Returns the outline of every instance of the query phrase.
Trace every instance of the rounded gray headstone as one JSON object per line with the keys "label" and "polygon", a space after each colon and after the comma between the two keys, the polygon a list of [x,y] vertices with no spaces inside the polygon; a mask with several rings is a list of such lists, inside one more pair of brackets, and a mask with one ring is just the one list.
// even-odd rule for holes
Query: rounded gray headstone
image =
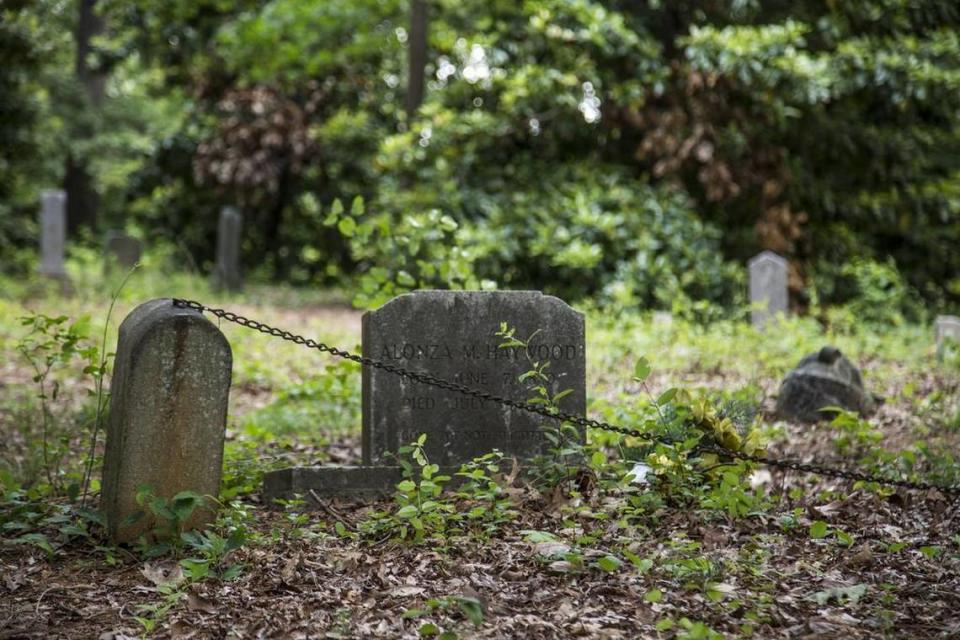
{"label": "rounded gray headstone", "polygon": [[[169,498],[186,489],[205,496],[217,496],[221,480],[224,439],[232,363],[231,348],[220,330],[195,310],[175,307],[170,299],[158,299],[140,305],[121,323],[111,386],[110,409],[103,471],[101,508],[106,516],[109,534],[115,542],[130,541],[154,527],[156,522],[149,517],[128,521],[142,509],[135,501],[139,486],[149,485],[155,495]],[[188,529],[200,525],[214,517],[212,509],[199,509],[187,523]]]}

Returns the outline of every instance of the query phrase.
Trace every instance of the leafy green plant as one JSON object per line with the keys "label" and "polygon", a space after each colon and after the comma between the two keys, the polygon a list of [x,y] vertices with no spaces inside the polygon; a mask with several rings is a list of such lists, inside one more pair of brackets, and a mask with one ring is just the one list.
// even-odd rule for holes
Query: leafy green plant
{"label": "leafy green plant", "polygon": [[956,340],[948,336],[942,339],[937,349],[937,359],[945,368],[960,371],[960,341]]}
{"label": "leafy green plant", "polygon": [[204,531],[189,531],[181,533],[181,539],[191,551],[196,552],[199,556],[182,559],[180,563],[190,580],[197,581],[209,578],[215,578],[226,581],[233,580],[239,576],[243,568],[241,564],[228,564],[227,559],[231,553],[242,546],[246,540],[246,532],[242,529],[235,529],[228,537],[224,538],[212,530]]}
{"label": "leafy green plant", "polygon": [[105,527],[104,517],[98,511],[69,504],[52,503],[42,500],[42,493],[14,489],[0,498],[0,534],[11,537],[5,540],[3,544],[18,545],[30,545],[41,549],[51,558],[57,554],[60,548],[76,540],[91,541],[97,538],[96,529]]}
{"label": "leafy green plant", "polygon": [[858,257],[854,257],[838,267],[822,265],[817,276],[820,289],[818,293],[825,302],[833,304],[826,313],[830,325],[840,331],[850,332],[857,326],[865,324],[873,326],[901,326],[907,319],[918,320],[924,317],[918,294],[906,283],[892,258],[882,262]]}
{"label": "leafy green plant", "polygon": [[[415,608],[404,611],[403,618],[416,620],[429,616],[448,616],[454,612],[464,617],[477,629],[483,625],[484,611],[482,603],[475,597],[459,595],[438,598],[431,598],[425,601],[423,608]],[[456,625],[451,629],[442,629],[436,622],[426,621],[417,629],[421,638],[436,637],[440,640],[454,640],[459,637],[456,631]]]}
{"label": "leafy green plant", "polygon": [[485,540],[496,534],[504,524],[513,521],[517,514],[512,502],[504,488],[493,476],[501,471],[503,454],[496,450],[463,464],[454,476],[463,481],[457,486],[453,496],[458,502],[458,510],[462,514],[459,525],[467,535]]}
{"label": "leafy green plant", "polygon": [[450,480],[450,476],[439,474],[439,466],[429,462],[425,450],[426,434],[421,434],[415,442],[399,447],[396,457],[401,466],[404,478],[396,487],[394,508],[391,512],[375,511],[361,526],[361,532],[368,536],[375,537],[384,535],[415,543],[423,542],[428,537],[443,542],[448,522],[456,513],[454,505],[439,498],[445,484]]}
{"label": "leafy green plant", "polygon": [[163,583],[156,586],[156,592],[160,597],[159,601],[136,606],[137,615],[133,617],[141,626],[145,634],[149,634],[156,630],[157,626],[168,614],[186,595],[186,588],[182,584],[174,583]]}
{"label": "leafy green plant", "polygon": [[836,415],[830,422],[830,427],[839,432],[834,438],[834,444],[841,455],[853,455],[858,454],[866,456],[883,440],[883,434],[866,419],[861,417],[857,412],[847,411],[837,407],[832,407],[828,409],[836,410]]}
{"label": "leafy green plant", "polygon": [[[26,360],[34,371],[33,381],[37,386],[36,397],[39,401],[40,423],[40,441],[42,470],[49,485],[56,491],[62,490],[61,470],[63,457],[68,453],[68,446],[71,435],[64,426],[59,425],[51,407],[59,399],[60,383],[53,375],[56,368],[70,363],[77,357],[84,362],[84,373],[92,373],[102,376],[101,361],[97,347],[85,343],[90,321],[86,318],[70,323],[68,317],[64,315],[54,317],[37,313],[21,318],[21,324],[29,328],[29,332],[18,342],[17,349]],[[78,481],[68,489],[73,498],[79,495],[81,488]]]}
{"label": "leafy green plant", "polygon": [[[145,539],[140,542],[143,557],[155,557],[171,552],[177,554],[188,551],[193,555],[180,559],[169,574],[161,578],[148,576],[155,584],[155,592],[159,597],[156,601],[137,605],[135,619],[143,628],[145,635],[154,632],[157,626],[185,597],[191,585],[206,580],[232,581],[238,578],[242,573],[244,565],[230,562],[233,553],[258,535],[249,528],[253,518],[247,507],[235,501],[222,511],[216,522],[206,529],[181,532],[176,540],[168,539],[167,543],[148,545]],[[167,501],[145,494],[144,501],[150,503],[151,510],[159,517],[182,521],[192,513],[191,504],[197,507],[196,494],[189,495],[185,492]],[[168,521],[164,534],[177,523]]]}
{"label": "leafy green plant", "polygon": [[[504,524],[513,520],[516,515],[510,498],[494,475],[499,473],[503,455],[498,451],[490,452],[465,463],[455,472],[455,478],[441,473],[438,466],[429,462],[425,451],[426,435],[422,434],[416,441],[399,448],[398,457],[404,478],[396,487],[393,510],[389,511],[373,511],[360,527],[360,533],[368,538],[379,539],[385,536],[416,544],[429,540],[445,548],[453,537],[475,537],[484,540],[495,534]],[[349,536],[345,528],[338,522],[336,526],[338,535]],[[447,488],[455,483],[455,490]]]}
{"label": "leafy green plant", "polygon": [[474,253],[457,240],[455,235],[460,225],[451,217],[433,208],[421,213],[406,213],[397,219],[392,219],[388,216],[366,216],[363,198],[357,196],[347,211],[338,199],[334,201],[324,222],[328,226],[335,226],[349,244],[353,260],[371,267],[360,274],[358,292],[354,300],[357,306],[372,308],[382,304],[396,295],[418,288],[491,289],[496,286],[491,280],[479,280],[474,274]]}
{"label": "leafy green plant", "polygon": [[[574,465],[583,460],[584,456],[582,433],[573,425],[560,419],[548,420],[540,427],[549,444],[548,454],[535,457],[533,463],[537,482],[547,486],[556,486],[571,478],[575,471]],[[556,389],[549,371],[550,360],[536,360],[531,356],[533,340],[541,330],[536,330],[525,339],[517,336],[515,327],[511,327],[507,322],[502,322],[495,334],[500,340],[499,349],[519,349],[525,356],[530,368],[518,376],[518,381],[525,386],[532,395],[526,399],[527,403],[542,406],[552,414],[560,410],[560,400],[572,393],[572,389]]]}
{"label": "leafy green plant", "polygon": [[79,430],[90,429],[90,442],[80,477],[65,487],[67,495],[74,501],[82,492],[81,508],[85,508],[92,481],[99,432],[103,421],[107,398],[104,383],[108,367],[107,338],[114,306],[128,280],[136,267],[127,272],[111,295],[99,347],[88,342],[90,321],[86,316],[72,323],[66,315],[55,316],[33,313],[20,319],[21,325],[30,328],[17,344],[17,349],[34,371],[33,381],[37,386],[40,414],[40,444],[43,473],[53,492],[58,493],[63,490],[63,460],[70,452],[71,442],[75,435],[65,420],[54,412],[53,405],[58,401],[61,381],[57,375],[59,369],[78,364],[81,369],[77,378],[82,382],[88,376],[93,385],[85,390],[93,408],[86,407],[78,414]]}
{"label": "leafy green plant", "polygon": [[169,498],[156,495],[149,485],[138,486],[136,501],[144,510],[131,517],[131,523],[146,517],[153,517],[153,526],[149,532],[141,537],[138,543],[143,557],[154,557],[181,550],[183,541],[182,536],[185,525],[197,509],[209,508],[205,498],[194,491],[183,491]]}
{"label": "leafy green plant", "polygon": [[[649,517],[665,504],[684,506],[697,505],[709,511],[721,511],[733,518],[745,516],[770,506],[761,489],[751,489],[748,480],[753,464],[726,458],[718,453],[701,451],[702,445],[717,445],[735,452],[756,454],[762,451],[759,429],[753,428],[755,411],[751,405],[738,398],[711,397],[705,393],[695,394],[686,389],[670,388],[654,397],[646,383],[653,370],[648,360],[640,357],[634,365],[634,382],[640,385],[647,394],[646,412],[640,414],[640,424],[654,439],[653,443],[626,441],[627,446],[621,450],[629,463],[619,467],[619,482],[627,497],[621,504],[618,513],[629,521]],[[638,493],[637,485],[649,487],[649,491]]]}

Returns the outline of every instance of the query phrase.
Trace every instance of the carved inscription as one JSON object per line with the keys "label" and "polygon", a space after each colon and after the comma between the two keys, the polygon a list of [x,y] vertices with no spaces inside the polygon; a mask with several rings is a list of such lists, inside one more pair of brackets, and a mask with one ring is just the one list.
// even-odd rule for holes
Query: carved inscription
{"label": "carved inscription", "polygon": [[452,360],[457,359],[465,361],[474,360],[515,360],[527,358],[531,360],[574,360],[584,355],[584,345],[568,344],[532,344],[526,350],[522,347],[501,347],[497,344],[466,344],[460,345],[404,343],[400,344],[383,344],[378,352],[381,360]]}

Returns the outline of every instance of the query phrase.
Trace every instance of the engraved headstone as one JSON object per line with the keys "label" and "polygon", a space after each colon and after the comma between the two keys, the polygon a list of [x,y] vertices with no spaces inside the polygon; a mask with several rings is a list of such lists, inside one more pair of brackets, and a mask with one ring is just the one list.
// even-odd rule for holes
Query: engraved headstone
{"label": "engraved headstone", "polygon": [[[421,291],[402,295],[363,316],[362,339],[364,356],[515,400],[526,400],[533,395],[518,378],[537,362],[548,362],[549,388],[551,395],[570,388],[571,392],[559,401],[560,409],[582,415],[585,411],[585,332],[583,315],[558,298],[531,291]],[[392,463],[397,448],[416,439],[422,433],[427,434],[426,451],[431,461],[441,465],[458,465],[495,448],[524,460],[546,451],[548,444],[543,432],[547,418],[484,400],[418,383],[377,368],[363,368],[363,454],[366,465]],[[502,339],[495,335],[503,321],[517,330],[515,335],[525,341],[532,336],[528,347],[501,348]]]}
{"label": "engraved headstone", "polygon": [[[557,401],[561,410],[582,416],[585,412],[585,328],[583,316],[559,299],[536,292],[420,291],[399,296],[363,317],[363,356],[513,400],[526,401],[534,395],[518,378],[538,363],[549,363],[547,386],[552,396],[569,389],[570,393]],[[519,409],[416,382],[377,367],[363,367],[363,465],[298,467],[270,471],[264,478],[264,501],[301,496],[312,507],[325,497],[365,497],[388,494],[403,477],[394,455],[400,447],[426,434],[425,450],[430,461],[450,472],[475,457],[495,449],[523,461],[550,448],[543,431],[558,426],[554,420]],[[499,347],[505,341],[495,334],[506,322],[529,347]]]}
{"label": "engraved headstone", "polygon": [[[224,439],[232,361],[231,348],[220,330],[195,310],[175,307],[170,299],[158,299],[140,305],[121,323],[111,386],[110,407],[103,471],[101,510],[105,513],[109,536],[116,542],[127,542],[152,529],[157,524],[150,514],[134,519],[142,509],[135,499],[140,486],[149,486],[155,495],[168,499],[183,491],[190,490],[204,496],[217,496],[221,479]],[[197,509],[186,523],[187,528],[197,527],[213,518],[213,504],[208,502],[208,508]]]}
{"label": "engraved headstone", "polygon": [[114,230],[107,233],[105,244],[107,261],[108,265],[115,264],[121,267],[128,269],[132,268],[140,260],[142,252],[142,244],[139,239],[123,232]]}
{"label": "engraved headstone", "polygon": [[935,330],[936,344],[938,349],[942,349],[948,339],[960,345],[960,317],[949,315],[941,315],[936,318],[935,325]]}
{"label": "engraved headstone", "polygon": [[762,328],[779,313],[786,314],[788,310],[788,264],[786,260],[771,251],[764,251],[751,259],[749,263],[750,295],[752,325],[758,328]]}
{"label": "engraved headstone", "polygon": [[41,235],[40,243],[41,251],[41,260],[39,271],[42,275],[60,278],[65,276],[64,258],[66,231],[66,193],[61,190],[48,190],[42,192],[40,217]]}
{"label": "engraved headstone", "polygon": [[242,215],[233,207],[228,206],[222,209],[219,217],[216,247],[216,257],[213,281],[215,287],[232,291],[239,291],[242,285],[242,280],[240,266],[240,252],[242,228]]}

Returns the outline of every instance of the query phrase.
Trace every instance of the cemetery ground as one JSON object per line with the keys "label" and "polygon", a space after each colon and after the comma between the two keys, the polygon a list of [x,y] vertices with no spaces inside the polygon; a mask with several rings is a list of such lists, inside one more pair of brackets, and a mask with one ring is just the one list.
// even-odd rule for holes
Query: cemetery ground
{"label": "cemetery ground", "polygon": [[[105,542],[95,514],[80,509],[84,463],[96,412],[95,375],[83,370],[99,356],[81,347],[99,344],[110,304],[109,285],[101,284],[75,288],[69,296],[14,283],[0,302],[0,599],[0,638],[242,637],[723,638],[944,638],[960,636],[960,513],[956,501],[942,492],[898,490],[761,467],[718,466],[705,475],[664,451],[598,431],[590,432],[579,471],[556,488],[518,472],[509,459],[481,472],[487,480],[453,486],[437,496],[416,495],[417,484],[397,491],[439,505],[419,512],[425,539],[417,540],[396,499],[360,502],[325,500],[313,511],[297,500],[280,506],[264,504],[259,493],[263,472],[287,466],[355,462],[360,458],[360,367],[237,326],[222,325],[234,355],[220,519],[203,533],[118,548]],[[815,319],[790,319],[759,333],[744,322],[699,323],[688,319],[586,309],[589,416],[640,429],[671,403],[660,395],[673,387],[707,395],[749,423],[749,404],[759,408],[756,424],[771,455],[905,473],[950,485],[960,481],[960,363],[950,357],[937,361],[930,327],[861,327],[856,318],[835,316],[828,332]],[[212,293],[198,277],[135,274],[114,308],[105,351],[113,352],[118,322],[140,302],[165,294],[194,298],[359,353],[360,315],[338,301],[338,293],[256,289],[230,297]],[[885,400],[869,421],[848,416],[816,425],[790,424],[773,416],[773,402],[782,376],[802,358],[827,343],[836,345],[864,370],[866,386]],[[75,350],[42,378],[47,401],[42,405],[22,318],[35,313],[77,321]],[[631,460],[645,463],[646,484],[630,481]],[[646,357],[653,372],[636,380],[639,358]],[[92,494],[98,493],[99,459],[94,466]]]}

